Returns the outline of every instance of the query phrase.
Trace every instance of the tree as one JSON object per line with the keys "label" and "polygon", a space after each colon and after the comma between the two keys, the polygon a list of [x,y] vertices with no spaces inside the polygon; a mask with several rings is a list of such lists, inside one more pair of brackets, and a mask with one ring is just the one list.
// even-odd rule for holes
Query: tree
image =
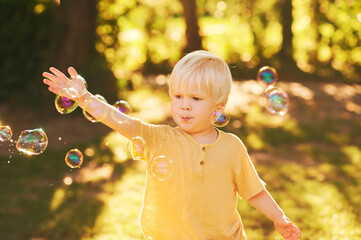
{"label": "tree", "polygon": [[198,18],[196,13],[197,9],[196,2],[195,0],[181,0],[181,2],[183,6],[185,22],[186,22],[186,45],[184,49],[185,54],[186,53],[197,50],[202,49],[202,40],[200,34],[199,36],[199,31]]}
{"label": "tree", "polygon": [[50,65],[57,67],[64,71],[70,66],[74,66],[85,78],[88,83],[89,88],[103,95],[107,98],[116,97],[115,79],[112,72],[108,69],[107,64],[103,56],[96,52],[95,47],[96,36],[97,10],[97,4],[98,0],[79,0],[75,1],[69,0],[62,0],[55,16],[56,21],[55,25],[57,29],[53,31],[53,44],[52,49],[46,62]]}
{"label": "tree", "polygon": [[281,23],[283,28],[282,29],[282,40],[283,38],[281,49],[279,53],[279,55],[287,61],[293,61],[294,63],[293,56],[293,44],[292,42],[293,38],[292,25],[293,21],[292,10],[293,12],[292,0],[282,0],[281,3],[281,18],[282,16]]}

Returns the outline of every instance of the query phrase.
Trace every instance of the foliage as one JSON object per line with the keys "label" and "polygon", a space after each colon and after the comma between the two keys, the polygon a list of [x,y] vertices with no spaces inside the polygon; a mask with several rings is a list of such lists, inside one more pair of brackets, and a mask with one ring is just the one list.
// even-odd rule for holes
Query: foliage
{"label": "foliage", "polygon": [[[106,0],[100,0],[99,4],[100,16],[100,23],[98,29],[100,40],[97,44],[97,50],[105,54],[115,74],[118,79],[130,79],[133,71],[148,71],[150,65],[154,70],[159,68],[163,72],[169,72],[169,66],[173,65],[180,56],[184,43],[185,24],[184,19],[180,17],[182,11],[178,2],[160,1],[154,4],[147,1],[133,0],[126,3],[119,0],[112,1]],[[203,48],[211,51],[223,57],[231,66],[236,77],[247,77],[254,76],[258,68],[265,64],[270,64],[277,68],[287,68],[289,63],[277,56],[282,46],[282,18],[281,9],[284,1],[237,1],[233,0],[223,1],[214,0],[210,1],[197,0],[201,36],[203,37]],[[293,44],[294,52],[293,56],[295,63],[301,71],[321,77],[342,77],[351,82],[356,82],[360,81],[358,74],[361,64],[361,51],[359,46],[361,40],[360,23],[355,16],[361,11],[361,5],[359,1],[342,1],[330,2],[326,0],[310,1],[303,1],[293,0]]]}

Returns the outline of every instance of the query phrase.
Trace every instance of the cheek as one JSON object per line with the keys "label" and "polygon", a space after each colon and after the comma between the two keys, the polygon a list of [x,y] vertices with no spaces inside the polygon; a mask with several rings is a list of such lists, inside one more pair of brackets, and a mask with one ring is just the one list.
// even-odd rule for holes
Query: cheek
{"label": "cheek", "polygon": [[171,104],[171,110],[170,108],[172,116],[176,111],[177,113],[177,110],[178,108],[176,103],[172,101]]}

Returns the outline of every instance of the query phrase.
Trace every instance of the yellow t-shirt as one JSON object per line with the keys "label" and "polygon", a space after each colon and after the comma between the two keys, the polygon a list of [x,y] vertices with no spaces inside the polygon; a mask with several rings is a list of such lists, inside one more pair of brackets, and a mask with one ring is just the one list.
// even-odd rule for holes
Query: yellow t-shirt
{"label": "yellow t-shirt", "polygon": [[[147,145],[147,174],[143,205],[140,221],[142,230],[147,240],[247,240],[242,222],[237,210],[237,200],[238,194],[242,198],[247,200],[260,192],[265,188],[249,158],[247,151],[240,139],[235,135],[218,130],[218,139],[213,144],[200,144],[188,134],[177,127],[171,127],[167,125],[153,125],[138,121],[137,128],[137,135],[143,138]],[[152,175],[149,170],[151,160],[159,156],[163,156],[173,161],[174,167],[173,174],[167,179],[162,181]]]}

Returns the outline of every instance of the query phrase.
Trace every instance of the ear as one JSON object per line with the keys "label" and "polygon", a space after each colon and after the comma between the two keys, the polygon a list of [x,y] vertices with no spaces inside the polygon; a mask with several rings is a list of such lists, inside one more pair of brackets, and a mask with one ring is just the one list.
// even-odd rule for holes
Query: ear
{"label": "ear", "polygon": [[226,104],[227,104],[228,98],[226,100],[216,105],[217,106],[219,106],[225,108]]}

